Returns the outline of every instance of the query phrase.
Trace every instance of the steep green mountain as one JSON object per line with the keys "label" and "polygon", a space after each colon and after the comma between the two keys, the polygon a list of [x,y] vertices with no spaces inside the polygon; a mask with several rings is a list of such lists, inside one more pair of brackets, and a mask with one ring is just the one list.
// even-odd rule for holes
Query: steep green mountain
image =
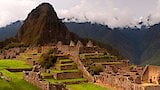
{"label": "steep green mountain", "polygon": [[160,24],[156,24],[156,25],[151,26],[146,32],[143,38],[142,49],[143,47],[144,51],[142,55],[141,56],[141,62],[143,62],[143,64],[151,64],[160,65]]}
{"label": "steep green mountain", "polygon": [[141,33],[139,33],[139,29],[135,29],[133,30],[130,28],[120,28],[112,29],[107,26],[102,25],[98,24],[84,23],[77,23],[71,22],[73,23],[66,23],[66,25],[70,30],[71,31],[78,34],[78,35],[86,38],[90,38],[99,41],[99,42],[108,43],[113,47],[119,50],[122,55],[127,58],[131,60],[135,63],[141,63],[139,62],[140,54],[137,53],[142,53],[139,48],[140,46],[136,43],[138,43],[142,40],[138,39],[137,41],[137,38],[141,38]]}
{"label": "steep green mountain", "polygon": [[116,28],[112,29],[105,26],[99,24],[83,23],[77,23],[71,22],[73,23],[66,23],[67,26],[70,30],[71,31],[78,34],[83,37],[90,38],[104,43],[108,43],[113,47],[119,50],[121,54],[125,57],[129,59],[134,63],[139,64],[153,64],[160,65],[160,31],[160,24],[157,24],[150,27],[151,28],[144,27],[140,29],[136,28]]}
{"label": "steep green mountain", "polygon": [[16,36],[21,43],[29,45],[42,45],[52,43],[58,43],[56,42],[61,41],[65,43],[69,43],[71,39],[72,40],[79,40],[80,38],[75,34],[74,34],[68,30],[64,23],[59,19],[53,7],[48,3],[43,3],[41,4],[30,12],[28,15],[28,16],[21,27]]}

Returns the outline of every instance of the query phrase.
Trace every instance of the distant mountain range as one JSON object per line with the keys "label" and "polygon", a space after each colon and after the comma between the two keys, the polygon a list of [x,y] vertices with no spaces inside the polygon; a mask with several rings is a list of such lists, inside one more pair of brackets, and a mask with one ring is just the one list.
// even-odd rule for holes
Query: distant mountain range
{"label": "distant mountain range", "polygon": [[5,40],[7,38],[14,37],[16,34],[18,30],[19,30],[23,23],[22,21],[18,21],[14,22],[4,27],[1,27],[0,30],[0,41]]}
{"label": "distant mountain range", "polygon": [[[99,24],[92,24],[88,22],[84,23],[66,22],[65,24],[68,28],[70,31],[75,33],[81,37],[94,39],[94,40],[107,44],[109,43],[111,46],[119,50],[119,51],[122,55],[128,59],[132,60],[130,61],[136,64],[149,64],[160,65],[160,24],[156,24],[150,27],[149,28],[144,26],[144,27],[140,29],[136,28],[118,28],[112,29],[107,26]],[[16,33],[18,29],[19,29],[22,22],[17,22],[17,24],[13,23],[3,28],[8,35],[3,36],[5,37],[0,37],[1,40],[7,38],[14,36],[15,36],[15,33],[11,33],[10,34],[11,30],[15,31]],[[0,30],[0,36],[4,34],[1,30],[1,27]],[[7,28],[8,26],[12,27],[14,28]]]}
{"label": "distant mountain range", "polygon": [[129,59],[134,63],[139,64],[149,64],[160,65],[160,24],[157,24],[152,26],[148,28],[149,27],[141,26],[143,27],[139,29],[137,28],[116,28],[112,29],[107,26],[102,25],[98,24],[85,23],[81,23],[69,22],[70,23],[66,23],[66,24],[70,31],[71,31],[78,34],[78,35],[86,38],[90,38],[104,43],[108,43],[113,47],[119,50],[121,54],[125,57]]}

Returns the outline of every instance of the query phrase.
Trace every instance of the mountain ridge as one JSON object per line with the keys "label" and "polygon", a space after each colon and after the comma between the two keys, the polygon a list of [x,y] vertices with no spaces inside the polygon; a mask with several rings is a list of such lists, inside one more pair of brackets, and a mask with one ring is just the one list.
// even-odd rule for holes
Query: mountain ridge
{"label": "mountain ridge", "polygon": [[51,4],[47,3],[43,3],[41,4],[30,12],[28,15],[28,16],[21,27],[16,36],[20,42],[29,45],[42,45],[50,43],[57,43],[58,41],[62,41],[63,43],[67,43],[71,41],[72,39],[76,40],[81,39],[75,34],[74,34],[67,29],[67,28],[58,17],[57,14]]}
{"label": "mountain ridge", "polygon": [[149,28],[137,29],[139,28],[132,29],[134,28],[120,28],[112,29],[107,26],[106,26],[99,24],[92,24],[87,22],[85,23],[65,22],[65,24],[71,32],[76,33],[80,36],[84,38],[90,38],[100,42],[107,43],[108,45],[108,43],[113,47],[120,51],[121,54],[128,59],[132,60],[130,61],[137,64],[150,64],[159,65],[160,61],[159,59],[160,57],[159,53],[160,55],[159,44],[160,46],[159,39],[160,34],[159,32],[160,28],[160,24],[158,24],[154,25]]}

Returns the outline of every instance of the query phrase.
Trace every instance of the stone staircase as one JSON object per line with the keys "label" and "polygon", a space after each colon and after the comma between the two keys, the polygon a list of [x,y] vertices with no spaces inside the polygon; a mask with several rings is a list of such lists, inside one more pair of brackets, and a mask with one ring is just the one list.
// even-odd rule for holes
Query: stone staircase
{"label": "stone staircase", "polygon": [[76,65],[72,60],[68,59],[58,59],[55,65],[55,66],[50,69],[50,73],[46,74],[42,73],[43,78],[47,81],[53,83],[59,83],[72,84],[76,84],[84,82],[87,82],[87,79],[83,78],[83,76],[82,72],[78,69]]}

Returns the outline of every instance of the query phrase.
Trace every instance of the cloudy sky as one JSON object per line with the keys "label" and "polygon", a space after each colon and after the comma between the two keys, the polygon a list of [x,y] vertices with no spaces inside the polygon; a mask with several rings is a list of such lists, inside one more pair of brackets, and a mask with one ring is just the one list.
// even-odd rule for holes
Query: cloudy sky
{"label": "cloudy sky", "polygon": [[90,21],[94,23],[95,22],[108,25],[111,27],[122,27],[128,25],[128,26],[132,26],[136,25],[138,21],[142,21],[146,23],[143,24],[154,24],[160,22],[160,0],[1,0],[0,3],[0,26],[4,26],[8,24],[17,20],[24,20],[27,16],[27,15],[30,11],[41,3],[43,2],[47,2],[51,3],[54,7],[57,13],[60,18],[71,18],[73,17],[79,20],[79,22]]}

